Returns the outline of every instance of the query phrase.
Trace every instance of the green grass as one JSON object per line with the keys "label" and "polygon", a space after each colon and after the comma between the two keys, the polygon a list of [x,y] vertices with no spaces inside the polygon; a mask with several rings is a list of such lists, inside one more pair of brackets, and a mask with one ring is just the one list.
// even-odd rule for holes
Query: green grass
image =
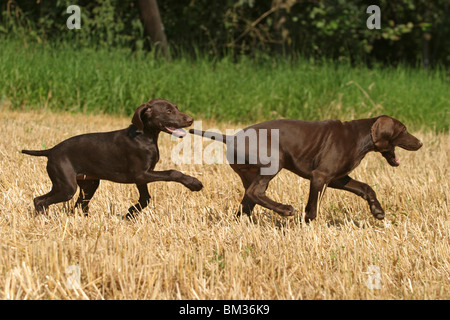
{"label": "green grass", "polygon": [[51,110],[94,113],[131,114],[137,106],[151,98],[160,97],[173,101],[196,118],[211,118],[216,120],[249,123],[281,117],[311,120],[318,120],[330,118],[349,119],[388,114],[398,118],[414,129],[426,128],[438,131],[449,130],[450,83],[448,74],[440,68],[431,72],[405,67],[376,68],[352,67],[346,63],[300,59],[293,62],[281,58],[252,60],[247,58],[241,58],[235,63],[231,57],[220,58],[207,56],[195,58],[173,58],[170,62],[155,59],[151,53],[132,53],[127,49],[79,49],[68,44],[50,45],[25,44],[10,40],[0,40],[0,97],[11,102],[13,108],[46,108]]}

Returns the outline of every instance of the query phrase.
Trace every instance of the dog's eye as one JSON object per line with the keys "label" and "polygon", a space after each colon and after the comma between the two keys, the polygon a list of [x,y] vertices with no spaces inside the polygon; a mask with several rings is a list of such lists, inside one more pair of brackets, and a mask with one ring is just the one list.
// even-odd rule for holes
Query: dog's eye
{"label": "dog's eye", "polygon": [[167,110],[167,114],[171,114],[173,112],[171,110]]}

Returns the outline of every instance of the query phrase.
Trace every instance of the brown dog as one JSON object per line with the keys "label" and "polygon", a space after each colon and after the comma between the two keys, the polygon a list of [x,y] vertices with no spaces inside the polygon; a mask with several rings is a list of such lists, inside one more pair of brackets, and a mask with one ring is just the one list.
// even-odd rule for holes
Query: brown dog
{"label": "brown dog", "polygon": [[[417,150],[423,145],[417,138],[407,132],[406,127],[399,121],[387,116],[343,122],[335,120],[322,121],[276,120],[260,123],[244,129],[233,136],[229,136],[192,129],[188,132],[227,143],[227,158],[234,171],[240,176],[246,191],[241,204],[241,211],[249,216],[257,203],[286,217],[295,214],[294,207],[272,201],[265,194],[268,184],[282,168],[286,169],[302,177],[310,180],[310,191],[307,205],[305,209],[305,220],[310,221],[316,217],[318,198],[327,186],[352,192],[367,200],[372,214],[376,219],[383,219],[385,215],[373,189],[368,185],[350,178],[348,174],[357,167],[366,154],[371,151],[379,151],[391,166],[399,166],[399,161],[395,153],[396,146],[413,151]],[[253,142],[247,140],[253,137]]]}
{"label": "brown dog", "polygon": [[179,111],[176,105],[166,100],[160,99],[154,99],[137,108],[132,119],[132,125],[125,129],[109,132],[84,134],[67,139],[50,149],[37,151],[29,150],[22,150],[23,153],[35,156],[44,156],[48,157],[47,170],[53,185],[50,192],[33,200],[36,211],[41,212],[47,209],[49,205],[71,199],[79,186],[80,192],[76,205],[81,205],[82,210],[87,214],[89,207],[89,202],[97,189],[101,179],[122,183],[135,183],[140,193],[139,202],[128,209],[126,217],[130,218],[147,206],[150,198],[147,187],[147,183],[158,181],[177,181],[193,191],[198,191],[202,189],[202,183],[195,178],[174,170],[160,171],[154,171],[155,166],[159,160],[158,136],[161,131],[181,137],[185,136],[185,131],[179,128],[190,126],[194,121],[191,117]]}

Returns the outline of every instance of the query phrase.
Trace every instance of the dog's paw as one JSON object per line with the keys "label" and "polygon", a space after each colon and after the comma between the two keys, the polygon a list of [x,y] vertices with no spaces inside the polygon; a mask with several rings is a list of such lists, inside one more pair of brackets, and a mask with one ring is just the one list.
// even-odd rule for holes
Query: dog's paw
{"label": "dog's paw", "polygon": [[197,178],[191,177],[191,181],[190,182],[185,184],[186,187],[190,189],[188,190],[195,191],[199,191],[203,189],[203,184]]}
{"label": "dog's paw", "polygon": [[373,204],[370,206],[371,212],[374,217],[375,218],[379,220],[383,220],[385,216],[385,212],[384,211],[381,207],[381,206],[374,204]]}
{"label": "dog's paw", "polygon": [[280,215],[285,216],[292,216],[296,214],[298,212],[290,205],[283,205],[278,212]]}
{"label": "dog's paw", "polygon": [[134,213],[128,212],[128,213],[122,216],[122,220],[128,221],[132,221],[136,219],[136,217]]}

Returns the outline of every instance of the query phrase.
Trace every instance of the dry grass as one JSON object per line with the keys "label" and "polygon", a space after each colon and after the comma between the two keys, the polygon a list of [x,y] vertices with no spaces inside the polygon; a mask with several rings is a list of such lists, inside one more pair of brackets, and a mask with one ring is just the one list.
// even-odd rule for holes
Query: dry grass
{"label": "dry grass", "polygon": [[[67,214],[74,202],[52,206],[50,214],[33,216],[30,210],[33,198],[48,191],[51,185],[45,170],[46,159],[22,155],[19,150],[23,148],[38,149],[51,146],[72,135],[96,131],[106,131],[127,126],[130,120],[106,116],[62,115],[26,112],[1,111],[0,174],[0,299],[450,299],[450,262],[448,205],[449,189],[449,134],[416,133],[426,144],[417,152],[398,151],[402,163],[399,168],[391,168],[379,154],[369,154],[352,176],[373,185],[388,216],[383,222],[373,220],[365,201],[349,193],[329,189],[324,197],[318,219],[309,225],[301,224],[299,217],[283,218],[258,206],[252,219],[235,219],[233,213],[241,198],[243,190],[238,177],[228,165],[173,165],[170,160],[170,150],[176,143],[163,133],[160,140],[161,160],[156,169],[176,168],[201,179],[205,187],[201,192],[193,193],[177,183],[156,183],[148,185],[153,200],[135,222],[124,221],[119,218],[137,198],[136,187],[103,181],[92,202],[90,218],[85,218],[79,212]],[[308,181],[283,171],[270,185],[269,192],[271,197],[302,210],[307,199]],[[379,289],[368,287],[366,282],[371,275],[367,273],[373,264],[379,268],[381,281]],[[77,274],[68,272],[73,264],[80,272],[80,287],[73,289],[69,280]],[[228,125],[220,123],[219,128],[225,129]]]}

